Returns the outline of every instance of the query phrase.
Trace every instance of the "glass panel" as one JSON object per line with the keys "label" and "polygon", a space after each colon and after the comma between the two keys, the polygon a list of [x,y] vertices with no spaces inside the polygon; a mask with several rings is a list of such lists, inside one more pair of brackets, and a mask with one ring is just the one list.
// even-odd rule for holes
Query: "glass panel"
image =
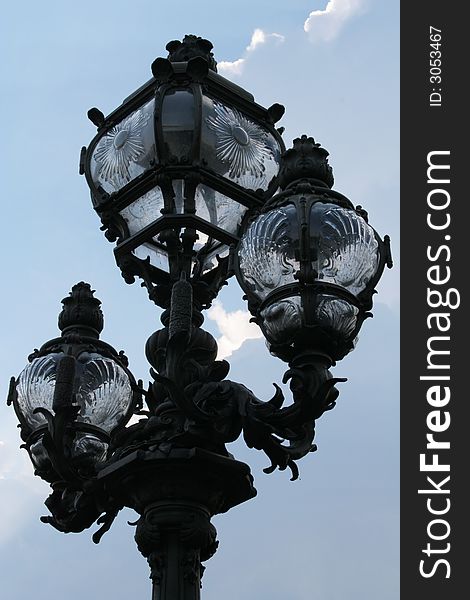
{"label": "glass panel", "polygon": [[148,169],[156,158],[154,126],[154,100],[151,100],[108,131],[100,140],[94,150],[91,159],[91,172],[92,178],[96,185],[100,185],[106,192],[111,193],[117,191]]}
{"label": "glass panel", "polygon": [[195,124],[194,109],[194,98],[192,93],[187,90],[175,90],[167,93],[163,99],[161,120],[162,124],[164,142],[171,156],[188,161],[191,154]]}
{"label": "glass panel", "polygon": [[[194,202],[197,216],[207,222],[215,225],[235,235],[237,234],[242,220],[247,208],[207,186],[201,184],[196,187]],[[119,212],[128,224],[130,236],[135,234],[162,216],[161,210],[164,206],[163,194],[161,188],[157,186]],[[209,233],[197,230],[198,238],[194,246],[194,253],[201,251],[202,271],[206,272],[217,265],[216,255],[223,256],[228,255],[229,249],[227,245],[214,238],[209,237]],[[165,246],[160,243],[158,233],[152,240],[142,244],[132,252],[138,259],[146,260],[148,256],[152,265],[167,272],[169,271],[168,258]],[[182,214],[186,211],[184,196],[184,182],[181,178],[172,182],[174,193],[173,213]]]}
{"label": "glass panel", "polygon": [[198,263],[202,265],[202,274],[206,273],[218,266],[217,256],[221,258],[228,256],[229,252],[229,247],[205,236],[206,238],[206,243],[199,249],[197,249],[197,261],[195,257],[194,264],[195,268]]}
{"label": "glass panel", "polygon": [[279,173],[280,159],[280,147],[273,135],[266,129],[239,111],[203,95],[202,140],[201,157],[207,164],[209,168],[229,179],[242,187],[254,190],[258,189],[267,190],[272,180]]}
{"label": "glass panel", "polygon": [[167,253],[163,246],[159,245],[158,246],[150,243],[144,243],[133,250],[133,254],[138,258],[142,260],[150,259],[150,264],[155,267],[169,273],[169,262]]}
{"label": "glass panel", "polygon": [[258,298],[263,299],[271,292],[280,286],[295,282],[295,275],[300,267],[299,263],[294,257],[294,252],[297,245],[296,238],[298,234],[296,230],[296,214],[294,205],[273,210],[259,217],[251,224],[241,240],[239,251],[239,259],[240,271],[245,284]]}
{"label": "glass panel", "polygon": [[302,329],[303,317],[303,308],[301,305],[301,300],[299,296],[293,296],[274,303],[268,306],[260,313],[263,323],[263,327],[265,335],[268,341],[273,344],[290,344],[293,340],[296,334]]}
{"label": "glass panel", "polygon": [[342,208],[332,204],[317,203],[312,206],[311,217],[311,235],[319,238],[318,260],[313,263],[313,267],[318,271],[318,279],[339,285],[356,295],[366,288],[367,284],[375,276],[379,262],[379,255],[378,244],[373,230],[355,211]]}
{"label": "glass panel", "polygon": [[335,333],[339,334],[342,336],[347,337],[351,335],[356,327],[357,321],[358,308],[352,305],[348,302],[330,295],[320,295],[318,304],[315,313],[317,323],[326,329],[333,329]]}
{"label": "glass panel", "polygon": [[25,368],[19,375],[16,388],[18,408],[31,429],[35,429],[46,424],[46,420],[44,416],[40,414],[33,414],[34,409],[42,407],[52,412],[53,397],[54,393],[57,363],[64,354],[58,353],[36,358],[29,364]]}
{"label": "glass panel", "polygon": [[[248,211],[246,207],[207,186],[201,184],[197,186],[195,195],[196,215],[208,222],[217,226],[232,234],[237,235],[244,215]],[[207,234],[198,231],[199,238],[195,245],[196,252],[201,251],[202,269],[203,273],[207,272],[218,265],[217,256],[221,258],[228,256],[229,250],[228,245],[219,242],[215,239],[209,238]]]}
{"label": "glass panel", "polygon": [[247,207],[231,199],[219,192],[207,186],[201,184],[197,186],[195,199],[196,203],[196,214],[205,220],[235,235],[237,234],[243,217],[248,209]]}
{"label": "glass panel", "polygon": [[[114,361],[97,354],[82,353],[76,364],[77,369],[76,378],[78,385],[76,392],[76,401],[80,406],[80,410],[77,420],[95,425],[110,433],[116,426],[129,409],[133,396],[130,381],[126,372]],[[34,409],[42,407],[52,412],[52,407],[56,376],[57,365],[63,354],[57,353],[34,359],[19,375],[17,384],[18,406],[28,425],[33,429],[46,424],[45,418],[39,414],[33,414]]]}
{"label": "glass panel", "polygon": [[[260,314],[263,321],[263,328],[268,341],[275,344],[288,344],[293,341],[297,333],[302,330],[304,319],[304,310],[300,296],[293,296],[270,304]],[[330,295],[319,295],[314,320],[319,326],[343,338],[347,338],[352,335],[357,324],[358,308],[343,300]]]}
{"label": "glass panel", "polygon": [[97,462],[101,462],[105,460],[107,455],[108,445],[107,443],[101,440],[94,435],[88,433],[86,434],[77,434],[72,447],[72,453],[74,457],[80,457],[80,461],[82,465],[85,461],[90,463],[92,465]]}
{"label": "glass panel", "polygon": [[125,220],[128,226],[130,235],[133,235],[138,232],[157,219],[161,217],[161,209],[164,207],[162,190],[157,186],[119,212]]}
{"label": "glass panel", "polygon": [[80,386],[76,393],[76,401],[80,406],[80,420],[97,426],[109,433],[118,425],[122,418],[128,411],[131,404],[133,395],[129,378],[126,372],[113,360],[104,357],[98,354],[90,354],[84,353],[78,358],[83,370],[80,377]]}

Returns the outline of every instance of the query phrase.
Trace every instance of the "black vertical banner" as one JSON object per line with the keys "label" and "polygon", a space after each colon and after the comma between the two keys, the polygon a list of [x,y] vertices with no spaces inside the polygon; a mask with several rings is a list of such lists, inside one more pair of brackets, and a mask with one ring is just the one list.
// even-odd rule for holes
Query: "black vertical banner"
{"label": "black vertical banner", "polygon": [[470,107],[468,22],[464,15],[464,4],[429,1],[401,3],[401,368],[401,600],[452,600],[467,597],[470,580],[470,409],[467,378],[470,373],[469,279],[470,235],[470,194],[467,181],[470,177]]}

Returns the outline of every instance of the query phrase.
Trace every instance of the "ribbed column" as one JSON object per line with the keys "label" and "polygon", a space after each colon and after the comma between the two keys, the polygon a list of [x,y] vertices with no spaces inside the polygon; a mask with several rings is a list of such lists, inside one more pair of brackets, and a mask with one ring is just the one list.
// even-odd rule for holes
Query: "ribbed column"
{"label": "ribbed column", "polygon": [[200,600],[201,577],[203,569],[200,561],[209,559],[217,549],[216,530],[210,522],[210,514],[203,506],[184,501],[180,502],[175,500],[156,503],[148,507],[138,522],[135,537],[139,550],[147,558],[150,568],[153,585],[152,600]]}

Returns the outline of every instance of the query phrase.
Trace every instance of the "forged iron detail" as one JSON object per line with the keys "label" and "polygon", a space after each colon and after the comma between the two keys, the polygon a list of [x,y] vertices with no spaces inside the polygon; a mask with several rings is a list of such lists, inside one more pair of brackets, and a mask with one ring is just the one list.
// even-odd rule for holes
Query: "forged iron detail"
{"label": "forged iron detail", "polygon": [[58,318],[58,326],[64,336],[68,332],[91,336],[98,337],[104,326],[104,319],[103,314],[100,308],[101,304],[100,300],[94,297],[94,291],[88,283],[80,282],[73,286],[69,295],[62,300],[63,308]]}
{"label": "forged iron detail", "polygon": [[202,57],[207,61],[209,68],[216,72],[217,72],[216,64],[213,53],[210,51],[213,49],[213,45],[209,40],[193,35],[185,35],[183,41],[173,40],[166,45],[166,49],[168,52],[168,60],[171,62],[185,62],[197,57]]}
{"label": "forged iron detail", "polygon": [[[263,402],[243,385],[225,379],[229,366],[227,361],[216,361],[217,345],[212,336],[198,327],[193,327],[188,341],[187,327],[169,337],[168,327],[157,332],[147,342],[147,357],[155,370],[152,374],[155,380],[146,397],[149,419],[130,428],[118,442],[120,448],[127,446],[126,451],[156,447],[185,447],[192,444],[226,455],[225,444],[234,441],[242,433],[248,446],[263,450],[271,461],[270,472],[277,467],[281,469],[291,468],[294,480],[298,474],[295,462],[313,449],[314,421],[334,405],[338,393],[334,386],[341,379],[333,379],[328,370],[328,360],[315,354],[303,354],[294,358],[284,378],[284,383],[290,380],[295,404],[283,408],[284,395],[278,386],[271,401]],[[172,306],[178,305],[174,297]]]}
{"label": "forged iron detail", "polygon": [[87,494],[82,491],[76,491],[69,483],[69,487],[58,486],[46,500],[45,504],[51,513],[51,515],[41,517],[41,522],[45,523],[50,525],[59,531],[66,533],[75,532],[81,532],[90,527],[99,519],[102,511],[96,506],[96,500],[92,494]]}
{"label": "forged iron detail", "polygon": [[334,181],[332,168],[328,163],[328,158],[329,154],[320,144],[315,142],[314,138],[303,134],[300,138],[296,138],[293,142],[293,147],[285,151],[282,157],[282,166],[280,174],[280,187],[283,190],[298,180],[307,179],[313,180],[325,185],[329,188],[333,187]]}

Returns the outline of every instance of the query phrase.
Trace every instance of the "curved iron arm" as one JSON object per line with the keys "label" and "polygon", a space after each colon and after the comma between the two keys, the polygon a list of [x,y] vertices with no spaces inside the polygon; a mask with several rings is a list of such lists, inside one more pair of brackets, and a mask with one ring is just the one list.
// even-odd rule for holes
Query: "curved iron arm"
{"label": "curved iron arm", "polygon": [[155,380],[146,398],[150,419],[130,429],[115,445],[116,456],[122,456],[129,451],[158,444],[167,448],[197,446],[228,454],[224,444],[235,441],[242,432],[247,446],[264,451],[272,463],[264,472],[270,473],[276,469],[291,468],[293,480],[299,476],[295,462],[317,447],[313,444],[316,421],[324,412],[333,408],[339,393],[334,385],[346,379],[333,378],[328,369],[332,364],[328,357],[312,352],[300,352],[291,359],[282,383],[290,382],[293,404],[284,406],[285,396],[275,383],[276,391],[272,399],[266,402],[259,399],[244,385],[224,379],[230,369],[227,361],[216,361],[217,345],[213,337],[199,327],[200,319],[194,324],[194,310],[190,283],[183,279],[174,284],[170,316],[166,320],[166,327],[152,335],[147,344],[147,356],[154,369],[151,373]]}

